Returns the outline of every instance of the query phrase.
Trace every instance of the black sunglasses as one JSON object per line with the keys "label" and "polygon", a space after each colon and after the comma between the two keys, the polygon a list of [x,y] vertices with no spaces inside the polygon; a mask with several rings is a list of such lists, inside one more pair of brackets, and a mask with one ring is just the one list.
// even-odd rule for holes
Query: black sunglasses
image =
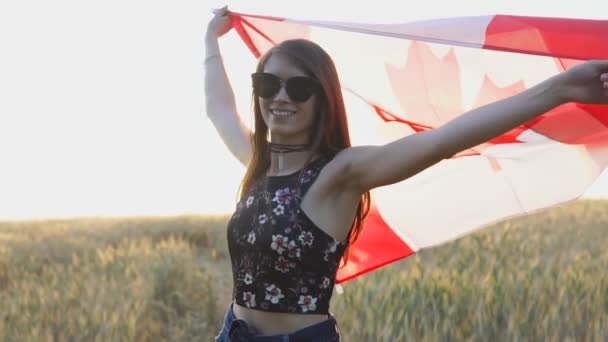
{"label": "black sunglasses", "polygon": [[266,99],[274,97],[280,90],[284,83],[286,92],[290,99],[295,102],[305,102],[316,92],[320,89],[320,82],[310,77],[300,76],[292,77],[285,81],[284,81],[275,75],[268,73],[259,72],[251,74],[253,89],[255,95]]}

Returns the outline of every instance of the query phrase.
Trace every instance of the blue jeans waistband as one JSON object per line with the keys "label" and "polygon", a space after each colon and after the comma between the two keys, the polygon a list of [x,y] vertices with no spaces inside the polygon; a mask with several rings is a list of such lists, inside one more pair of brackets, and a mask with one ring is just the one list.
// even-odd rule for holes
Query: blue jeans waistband
{"label": "blue jeans waistband", "polygon": [[335,317],[330,314],[328,320],[312,325],[288,334],[283,334],[265,335],[259,334],[249,327],[245,321],[237,319],[234,314],[232,303],[227,310],[224,319],[224,325],[220,334],[216,340],[217,342],[232,341],[245,341],[264,342],[287,341],[293,342],[316,341],[334,342],[340,340],[340,337]]}

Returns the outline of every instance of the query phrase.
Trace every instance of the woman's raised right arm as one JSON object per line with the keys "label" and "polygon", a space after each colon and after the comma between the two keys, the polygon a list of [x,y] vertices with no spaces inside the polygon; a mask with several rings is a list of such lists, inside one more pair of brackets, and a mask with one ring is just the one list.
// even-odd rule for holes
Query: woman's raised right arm
{"label": "woman's raised right arm", "polygon": [[243,123],[237,112],[235,98],[224,67],[219,47],[218,39],[233,27],[227,14],[227,7],[216,11],[214,18],[210,22],[205,36],[206,56],[204,61],[205,75],[206,112],[225,144],[236,158],[244,165],[248,165],[252,155],[251,132]]}

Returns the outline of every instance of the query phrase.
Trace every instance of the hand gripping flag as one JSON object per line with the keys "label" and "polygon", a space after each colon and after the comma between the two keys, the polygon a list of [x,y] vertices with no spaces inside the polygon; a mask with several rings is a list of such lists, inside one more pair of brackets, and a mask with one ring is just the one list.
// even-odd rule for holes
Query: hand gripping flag
{"label": "hand gripping flag", "polygon": [[[334,60],[344,89],[353,141],[369,144],[382,144],[410,134],[435,128],[471,109],[511,96],[553,75],[588,59],[608,59],[608,21],[510,16],[505,15],[453,18],[401,24],[379,25],[299,20],[234,13],[229,14],[238,35],[257,58],[275,44],[287,39],[302,38],[313,40],[327,50]],[[404,181],[372,191],[373,205],[360,237],[351,247],[348,262],[339,269],[336,281],[342,282],[412,254],[421,249],[452,240],[489,224],[575,199],[585,191],[606,167],[608,160],[608,106],[569,104],[561,106],[484,144],[458,154]]]}

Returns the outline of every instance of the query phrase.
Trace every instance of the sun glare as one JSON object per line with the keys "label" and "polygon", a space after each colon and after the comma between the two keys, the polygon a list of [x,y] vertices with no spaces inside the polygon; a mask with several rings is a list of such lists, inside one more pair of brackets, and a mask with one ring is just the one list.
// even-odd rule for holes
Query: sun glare
{"label": "sun glare", "polygon": [[[128,215],[215,214],[229,213],[234,209],[239,183],[245,170],[227,150],[204,112],[203,77],[201,69],[204,52],[201,36],[211,15],[210,10],[224,5],[225,1],[191,3],[188,10],[169,2],[145,4],[148,15],[141,16],[141,3],[121,3],[120,9],[111,4],[100,6],[88,3],[70,7],[41,2],[37,12],[21,2],[11,3],[11,11],[0,13],[3,31],[16,33],[3,40],[0,87],[3,94],[0,113],[0,220],[60,217]],[[587,17],[600,16],[589,1],[587,5],[578,2],[576,8],[560,8],[556,2],[494,3],[483,1],[463,0],[456,13],[432,2],[407,7],[401,2],[382,1],[372,4],[350,2],[347,9],[342,2],[313,3],[226,1],[232,10],[243,12],[336,21],[401,22],[451,16],[522,12],[519,14]],[[221,40],[223,55],[237,100],[237,107],[246,125],[251,126],[249,75],[255,68],[255,59],[235,33],[231,32]],[[359,99],[345,91],[349,115],[359,119],[350,121],[354,145],[378,143],[381,132],[368,129],[376,119]],[[478,88],[480,79],[463,79],[463,104],[469,105]],[[606,196],[608,192],[608,174],[588,192],[593,196]],[[367,69],[357,65],[343,65],[346,69],[367,73],[370,79],[378,76],[377,69]],[[349,84],[349,72],[340,72],[345,85]],[[400,56],[393,56],[395,64],[403,63]],[[388,105],[398,109],[396,101]]]}

